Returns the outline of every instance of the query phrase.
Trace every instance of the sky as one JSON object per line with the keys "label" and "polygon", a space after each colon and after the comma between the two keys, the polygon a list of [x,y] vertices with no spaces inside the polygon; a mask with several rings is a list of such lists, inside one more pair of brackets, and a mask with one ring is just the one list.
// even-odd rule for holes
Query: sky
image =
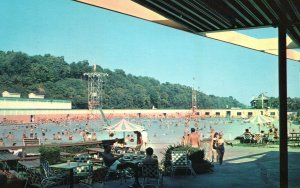
{"label": "sky", "polygon": [[[76,62],[87,59],[91,64],[97,64],[104,68],[113,70],[122,69],[128,74],[153,77],[162,83],[167,82],[180,84],[194,87],[198,90],[207,94],[226,97],[231,96],[248,106],[253,96],[257,96],[262,92],[271,97],[278,97],[278,57],[206,38],[142,20],[69,0],[29,0],[25,1],[19,0],[0,0],[0,51],[20,51],[32,55],[39,55],[50,54],[56,56],[63,56],[68,63]],[[300,62],[288,61],[288,97],[300,97]],[[276,37],[278,31],[274,28],[264,28],[266,29],[245,30],[241,32],[257,38]]]}

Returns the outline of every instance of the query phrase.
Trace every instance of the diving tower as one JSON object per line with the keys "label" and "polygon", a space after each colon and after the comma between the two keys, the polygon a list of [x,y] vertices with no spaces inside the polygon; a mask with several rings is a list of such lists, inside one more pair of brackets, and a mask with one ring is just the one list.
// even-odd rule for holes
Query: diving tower
{"label": "diving tower", "polygon": [[102,110],[103,106],[103,88],[104,78],[108,76],[108,73],[96,72],[96,65],[94,65],[93,72],[88,73],[84,73],[83,76],[87,78],[88,84],[88,109],[93,113],[94,110],[98,110],[99,108],[102,117],[108,126],[109,125],[104,113]]}

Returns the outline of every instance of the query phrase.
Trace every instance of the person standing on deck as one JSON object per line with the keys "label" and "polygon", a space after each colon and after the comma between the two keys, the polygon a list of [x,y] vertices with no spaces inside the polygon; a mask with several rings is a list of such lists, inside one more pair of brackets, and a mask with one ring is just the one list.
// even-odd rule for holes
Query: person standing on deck
{"label": "person standing on deck", "polygon": [[213,152],[211,153],[213,154],[212,158],[212,162],[214,162],[214,153],[216,153],[216,158],[217,162],[219,162],[219,158],[218,145],[219,134],[218,132],[214,132],[213,136],[212,145]]}
{"label": "person standing on deck", "polygon": [[143,130],[141,133],[142,139],[143,140],[142,145],[142,150],[144,151],[145,150],[147,145],[149,142],[148,135],[147,131]]}
{"label": "person standing on deck", "polygon": [[97,141],[96,131],[93,129],[92,132],[92,141]]}
{"label": "person standing on deck", "polygon": [[197,126],[196,131],[196,132],[199,136],[200,147],[204,148],[203,147],[203,135],[201,131],[203,129],[199,129]]}
{"label": "person standing on deck", "polygon": [[223,136],[223,133],[220,133],[219,136],[217,143],[217,149],[219,161],[219,163],[221,166],[223,162],[223,158],[225,151],[224,143],[225,143]]}
{"label": "person standing on deck", "polygon": [[190,134],[186,134],[185,136],[184,134],[184,146],[186,146],[190,144],[189,138]]}
{"label": "person standing on deck", "polygon": [[136,143],[138,144],[136,145],[141,145],[143,142],[142,136],[141,132],[137,131],[134,131],[135,135],[136,133],[137,138],[135,139],[137,139]]}
{"label": "person standing on deck", "polygon": [[[214,147],[214,143],[216,146],[215,142],[216,143],[215,131],[212,127],[211,130],[210,134],[211,132],[210,139],[210,150],[211,156],[210,154],[211,160],[211,162],[215,162],[214,161],[216,154],[216,147]],[[209,157],[210,156],[206,157],[209,158]]]}
{"label": "person standing on deck", "polygon": [[195,132],[195,128],[191,128],[191,134],[189,136],[189,141],[190,145],[194,148],[200,148],[200,143],[199,134]]}

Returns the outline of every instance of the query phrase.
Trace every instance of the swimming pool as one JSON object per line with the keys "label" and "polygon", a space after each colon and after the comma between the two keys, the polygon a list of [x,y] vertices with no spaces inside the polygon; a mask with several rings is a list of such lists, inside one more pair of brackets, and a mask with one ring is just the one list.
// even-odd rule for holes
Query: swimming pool
{"label": "swimming pool", "polygon": [[[253,133],[258,132],[258,126],[253,124],[244,122],[243,119],[235,118],[227,119],[229,118],[215,118],[197,119],[188,121],[187,119],[181,118],[177,119],[153,118],[138,118],[136,119],[126,119],[130,122],[143,125],[147,131],[150,142],[154,144],[172,144],[179,143],[185,131],[190,131],[190,128],[197,126],[202,133],[204,138],[209,138],[210,134],[210,128],[214,128],[216,132],[223,132],[225,139],[232,140],[236,137],[241,135],[247,127]],[[37,138],[42,138],[42,132],[45,132],[45,137],[49,140],[45,141],[42,139],[41,143],[62,143],[79,142],[83,141],[83,137],[79,134],[80,130],[89,130],[91,133],[93,129],[96,133],[97,140],[113,139],[117,137],[122,138],[124,133],[120,132],[116,133],[113,137],[109,137],[109,132],[102,130],[106,123],[101,120],[95,120],[87,122],[85,121],[79,122],[63,122],[58,124],[54,123],[47,123],[36,126],[32,125],[1,125],[0,134],[4,140],[6,146],[11,146],[14,141],[18,145],[22,145],[22,136],[25,132],[27,138],[31,132],[37,133]],[[61,140],[53,140],[53,134],[65,132],[66,130],[70,130],[73,134],[73,138],[72,142],[67,135],[63,134]],[[118,122],[122,119],[113,119],[109,122],[113,124]],[[267,132],[269,128],[266,126],[261,126],[261,130]],[[288,128],[293,129],[299,130],[299,126],[293,125]],[[9,131],[13,135],[11,139],[7,138]],[[272,123],[278,128],[278,120]],[[133,132],[128,132],[125,134],[131,134],[135,136]],[[74,133],[76,129],[78,133]]]}

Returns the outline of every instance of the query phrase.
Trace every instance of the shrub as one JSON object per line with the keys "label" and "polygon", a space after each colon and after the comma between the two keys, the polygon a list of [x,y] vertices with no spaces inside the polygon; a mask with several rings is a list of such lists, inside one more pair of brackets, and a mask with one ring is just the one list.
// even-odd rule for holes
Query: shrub
{"label": "shrub", "polygon": [[85,152],[87,148],[92,147],[92,148],[95,147],[99,147],[96,145],[85,145],[79,146],[81,145],[77,146],[76,145],[74,146],[70,146],[62,148],[62,151],[69,153],[73,153],[72,154],[76,153],[80,153]]}
{"label": "shrub", "polygon": [[41,153],[40,158],[40,160],[43,161],[45,160],[49,162],[49,164],[55,164],[59,162],[60,160],[60,151],[61,151],[59,147],[55,146],[56,147],[45,146],[41,146],[39,149],[40,155]]}

